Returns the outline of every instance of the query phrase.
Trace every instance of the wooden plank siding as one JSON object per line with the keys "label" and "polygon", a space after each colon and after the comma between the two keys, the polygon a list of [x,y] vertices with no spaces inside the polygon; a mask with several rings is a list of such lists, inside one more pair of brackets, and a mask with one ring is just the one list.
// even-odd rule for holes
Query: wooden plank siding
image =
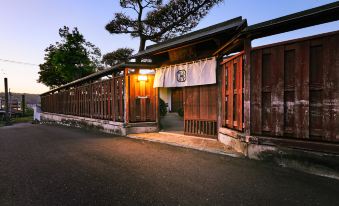
{"label": "wooden plank siding", "polygon": [[339,77],[338,73],[339,69],[339,32],[326,35],[275,44],[252,49],[251,54],[251,134],[257,135],[288,138],[308,139],[335,142],[339,142],[338,128],[338,87]]}
{"label": "wooden plank siding", "polygon": [[128,75],[129,81],[129,118],[130,122],[156,122],[157,96],[157,89],[153,87],[154,75],[146,75],[148,80],[144,81],[139,81],[137,73]]}
{"label": "wooden plank siding", "polygon": [[153,122],[157,121],[158,97],[158,93],[157,89],[153,88],[154,75],[147,75],[148,79],[147,81],[138,81],[138,74],[128,74],[128,67],[126,69],[115,73],[111,79],[98,81],[88,84],[80,85],[67,90],[59,91],[53,94],[44,95],[41,98],[43,112],[47,112],[86,117],[98,119],[110,120],[120,122]]}
{"label": "wooden plank siding", "polygon": [[243,52],[242,52],[226,60],[221,63],[222,67],[222,97],[221,95],[222,101],[222,126],[240,131],[244,130],[243,129]]}
{"label": "wooden plank siding", "polygon": [[217,126],[217,94],[218,90],[217,83],[213,85],[206,85],[200,86],[186,87],[183,89],[184,93],[184,133],[188,135],[192,135],[205,137],[216,138],[218,129]]}
{"label": "wooden plank siding", "polygon": [[45,95],[41,97],[42,110],[45,112],[55,113],[100,119],[123,122],[124,107],[123,106],[124,102],[123,95],[124,88],[123,77],[116,77],[111,79],[99,81],[74,87],[67,90],[59,91],[57,93]]}

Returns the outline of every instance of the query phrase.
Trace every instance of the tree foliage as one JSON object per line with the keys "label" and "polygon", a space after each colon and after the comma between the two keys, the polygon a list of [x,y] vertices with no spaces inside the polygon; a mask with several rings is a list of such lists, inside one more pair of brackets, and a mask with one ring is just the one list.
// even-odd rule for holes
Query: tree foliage
{"label": "tree foliage", "polygon": [[224,0],[170,0],[164,5],[162,0],[120,0],[120,6],[125,9],[132,9],[136,15],[132,17],[122,12],[114,14],[113,20],[106,25],[106,30],[113,34],[129,34],[133,37],[139,37],[140,39],[139,51],[143,51],[145,48],[145,44],[147,40],[158,42],[166,40],[185,33],[197,26],[199,22],[209,11],[213,6],[223,1]]}
{"label": "tree foliage", "polygon": [[134,50],[129,48],[120,48],[115,51],[105,54],[102,59],[102,63],[112,66],[126,61],[131,57]]}
{"label": "tree foliage", "polygon": [[40,69],[38,82],[42,83],[52,88],[57,87],[93,73],[100,64],[100,59],[101,53],[99,49],[91,43],[85,40],[84,36],[75,27],[71,32],[68,27],[64,26],[64,27],[59,29],[59,35],[62,39],[61,42],[56,42],[54,45],[52,44],[45,49],[45,54],[44,63],[39,65]]}

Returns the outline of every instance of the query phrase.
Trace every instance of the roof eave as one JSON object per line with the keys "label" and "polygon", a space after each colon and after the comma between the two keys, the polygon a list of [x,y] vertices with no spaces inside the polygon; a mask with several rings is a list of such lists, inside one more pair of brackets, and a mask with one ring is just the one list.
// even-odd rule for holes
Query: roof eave
{"label": "roof eave", "polygon": [[49,91],[41,94],[39,95],[42,96],[51,93],[70,87],[84,82],[90,80],[96,79],[110,74],[114,71],[123,68],[146,68],[144,69],[150,68],[154,68],[158,66],[158,65],[153,64],[149,63],[142,63],[129,62],[125,63],[121,63],[113,66],[113,67],[97,72],[82,78],[76,80]]}
{"label": "roof eave", "polygon": [[214,33],[211,33],[211,31],[206,31],[206,28],[202,29],[203,30],[208,34],[204,35],[201,35],[203,34],[199,33],[200,30],[193,32],[192,31],[193,35],[191,35],[191,33],[186,34],[184,37],[180,38],[173,42],[173,41],[168,43],[164,42],[157,46],[156,45],[151,47],[150,48],[140,52],[130,58],[140,58],[153,55],[157,53],[165,52],[166,51],[172,49],[176,47],[179,47],[185,44],[194,43],[192,42],[200,41],[201,39],[221,34],[228,31],[232,29],[236,29],[243,26],[243,25],[247,23],[246,19],[242,19],[241,17],[236,17],[238,18],[231,19],[229,25],[224,25],[219,28],[215,28],[215,30],[220,30]]}
{"label": "roof eave", "polygon": [[252,25],[247,27],[242,34],[247,37],[252,39],[261,38],[263,37],[291,31],[329,22],[339,20],[339,2],[335,2],[310,9],[288,15],[267,21]]}

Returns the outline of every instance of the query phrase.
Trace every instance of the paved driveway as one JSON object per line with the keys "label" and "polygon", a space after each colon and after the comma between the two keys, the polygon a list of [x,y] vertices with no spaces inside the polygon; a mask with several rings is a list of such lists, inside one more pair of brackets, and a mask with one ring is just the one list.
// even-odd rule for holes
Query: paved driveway
{"label": "paved driveway", "polygon": [[259,162],[217,155],[154,143],[146,142],[75,129],[42,125],[21,125],[13,127],[0,128],[0,205],[151,205],[298,205],[339,205],[339,181],[297,172],[288,169],[280,168]]}

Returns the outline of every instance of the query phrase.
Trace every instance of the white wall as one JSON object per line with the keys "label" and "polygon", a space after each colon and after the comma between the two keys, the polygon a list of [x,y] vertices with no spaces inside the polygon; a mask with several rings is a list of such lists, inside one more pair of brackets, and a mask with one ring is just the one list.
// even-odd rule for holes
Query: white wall
{"label": "white wall", "polygon": [[161,99],[165,101],[165,103],[169,104],[168,105],[168,106],[167,110],[170,111],[171,109],[171,89],[169,88],[159,88],[159,95]]}

